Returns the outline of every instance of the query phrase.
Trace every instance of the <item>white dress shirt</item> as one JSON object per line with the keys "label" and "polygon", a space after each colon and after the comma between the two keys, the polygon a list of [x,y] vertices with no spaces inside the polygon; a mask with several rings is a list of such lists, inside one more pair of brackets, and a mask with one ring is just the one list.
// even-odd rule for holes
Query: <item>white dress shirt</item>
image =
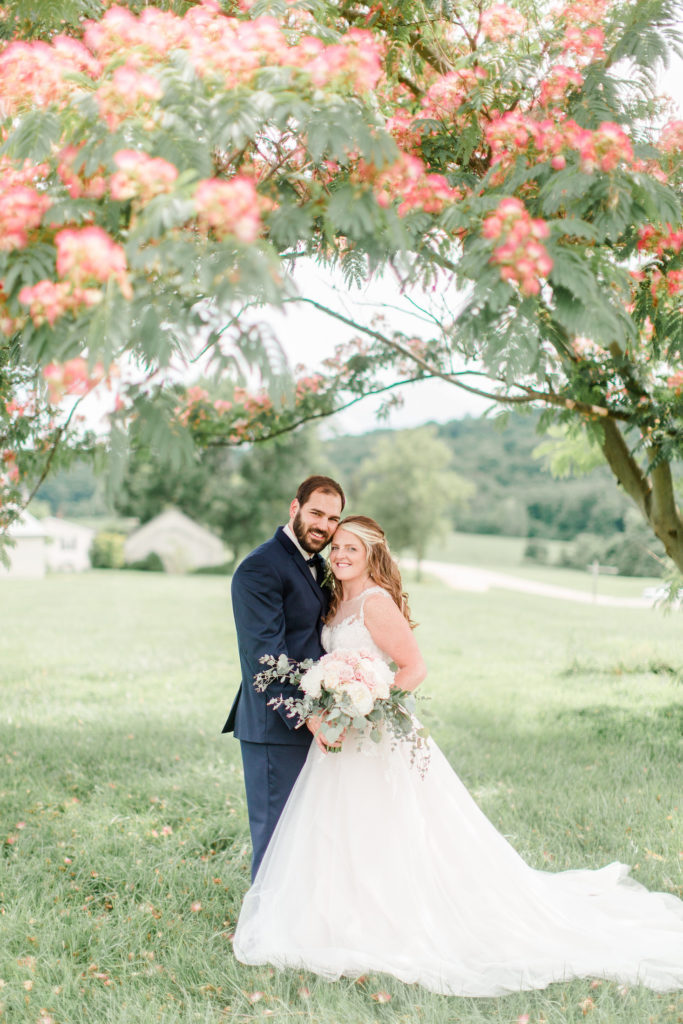
{"label": "white dress shirt", "polygon": [[[301,546],[289,523],[283,527],[283,531],[286,535],[294,544],[303,557],[306,562],[309,558],[313,557],[311,553],[305,551]],[[313,578],[317,583],[317,576],[315,564],[309,566]]]}

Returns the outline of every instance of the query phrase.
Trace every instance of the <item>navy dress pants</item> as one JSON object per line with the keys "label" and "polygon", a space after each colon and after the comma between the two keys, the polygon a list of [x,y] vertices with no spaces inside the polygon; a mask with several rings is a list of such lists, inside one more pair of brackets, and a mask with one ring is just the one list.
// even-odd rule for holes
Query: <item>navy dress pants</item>
{"label": "navy dress pants", "polygon": [[244,773],[250,830],[253,850],[251,876],[253,881],[281,813],[308,754],[309,744],[271,744],[240,741]]}

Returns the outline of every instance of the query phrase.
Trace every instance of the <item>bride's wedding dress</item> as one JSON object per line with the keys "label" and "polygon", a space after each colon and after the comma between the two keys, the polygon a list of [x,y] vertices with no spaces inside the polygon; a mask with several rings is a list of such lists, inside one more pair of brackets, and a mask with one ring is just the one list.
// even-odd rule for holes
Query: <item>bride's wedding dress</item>
{"label": "bride's wedding dress", "polygon": [[[661,990],[683,988],[683,903],[671,894],[651,892],[628,877],[628,867],[615,862],[601,869],[551,873],[530,868],[480,811],[437,746],[430,741],[431,760],[424,778],[412,765],[405,743],[392,748],[388,737],[377,744],[350,734],[337,754],[322,754],[315,742],[287,803],[253,885],[245,897],[234,941],[235,955],[240,962],[310,970],[329,979],[381,971],[440,993],[467,996],[494,996],[578,977],[602,977]],[[369,594],[386,591],[370,587],[342,619],[322,630],[325,650],[365,648],[388,660],[373,642],[363,620],[363,603]]]}

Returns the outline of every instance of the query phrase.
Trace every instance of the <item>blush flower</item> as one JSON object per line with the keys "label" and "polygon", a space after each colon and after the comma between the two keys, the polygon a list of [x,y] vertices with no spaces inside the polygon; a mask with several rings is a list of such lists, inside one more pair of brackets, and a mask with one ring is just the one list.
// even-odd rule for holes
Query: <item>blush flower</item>
{"label": "blush flower", "polygon": [[163,158],[155,158],[134,150],[119,150],[114,155],[114,161],[118,169],[110,179],[111,197],[117,200],[138,199],[145,203],[160,194],[170,192],[178,176],[178,168]]}
{"label": "blush flower", "polygon": [[506,197],[500,202],[496,211],[484,220],[482,230],[484,237],[501,242],[494,250],[490,261],[499,265],[502,279],[518,284],[523,295],[531,296],[540,293],[540,278],[547,277],[553,266],[552,260],[541,241],[549,235],[548,225],[541,219],[532,219],[521,200],[515,197]]}
{"label": "blush flower", "polygon": [[485,36],[492,41],[501,41],[524,30],[527,24],[526,18],[519,12],[504,3],[498,3],[484,10],[481,17],[481,27]]}
{"label": "blush flower", "polygon": [[57,271],[60,277],[66,278],[75,285],[85,286],[94,282],[105,283],[112,279],[116,280],[123,295],[128,299],[132,298],[132,290],[127,272],[127,263],[124,250],[101,228],[97,226],[78,229],[65,229],[57,233],[55,240],[57,248]]}
{"label": "blush flower", "polygon": [[217,179],[206,179],[200,182],[194,195],[194,202],[200,229],[213,232],[219,240],[232,236],[246,243],[253,243],[257,238],[261,230],[260,206],[261,202],[253,181],[245,176],[237,176],[228,181]]}

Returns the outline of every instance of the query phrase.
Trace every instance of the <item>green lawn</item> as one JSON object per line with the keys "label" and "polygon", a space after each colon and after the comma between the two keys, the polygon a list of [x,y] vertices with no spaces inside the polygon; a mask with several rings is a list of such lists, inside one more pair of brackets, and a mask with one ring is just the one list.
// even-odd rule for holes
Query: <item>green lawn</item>
{"label": "green lawn", "polygon": [[[660,994],[587,980],[499,999],[473,1000],[442,997],[379,976],[328,984],[308,974],[244,968],[233,960],[230,939],[248,881],[249,845],[237,743],[219,734],[238,676],[226,579],[101,572],[29,582],[3,580],[0,586],[2,709],[0,713],[0,850],[0,1021],[5,1024],[119,1024],[262,1021],[320,1024],[413,1024],[513,1024],[528,1013],[529,1024],[608,1023],[681,1024],[683,994]],[[533,865],[553,870],[622,860],[634,865],[634,876],[649,886],[683,895],[683,832],[681,796],[683,665],[680,617],[645,611],[596,608],[502,592],[461,594],[429,581],[410,585],[412,604],[430,671],[424,690],[431,698],[423,713],[436,739],[491,819]],[[385,989],[392,1001],[378,1004],[371,996]]]}

